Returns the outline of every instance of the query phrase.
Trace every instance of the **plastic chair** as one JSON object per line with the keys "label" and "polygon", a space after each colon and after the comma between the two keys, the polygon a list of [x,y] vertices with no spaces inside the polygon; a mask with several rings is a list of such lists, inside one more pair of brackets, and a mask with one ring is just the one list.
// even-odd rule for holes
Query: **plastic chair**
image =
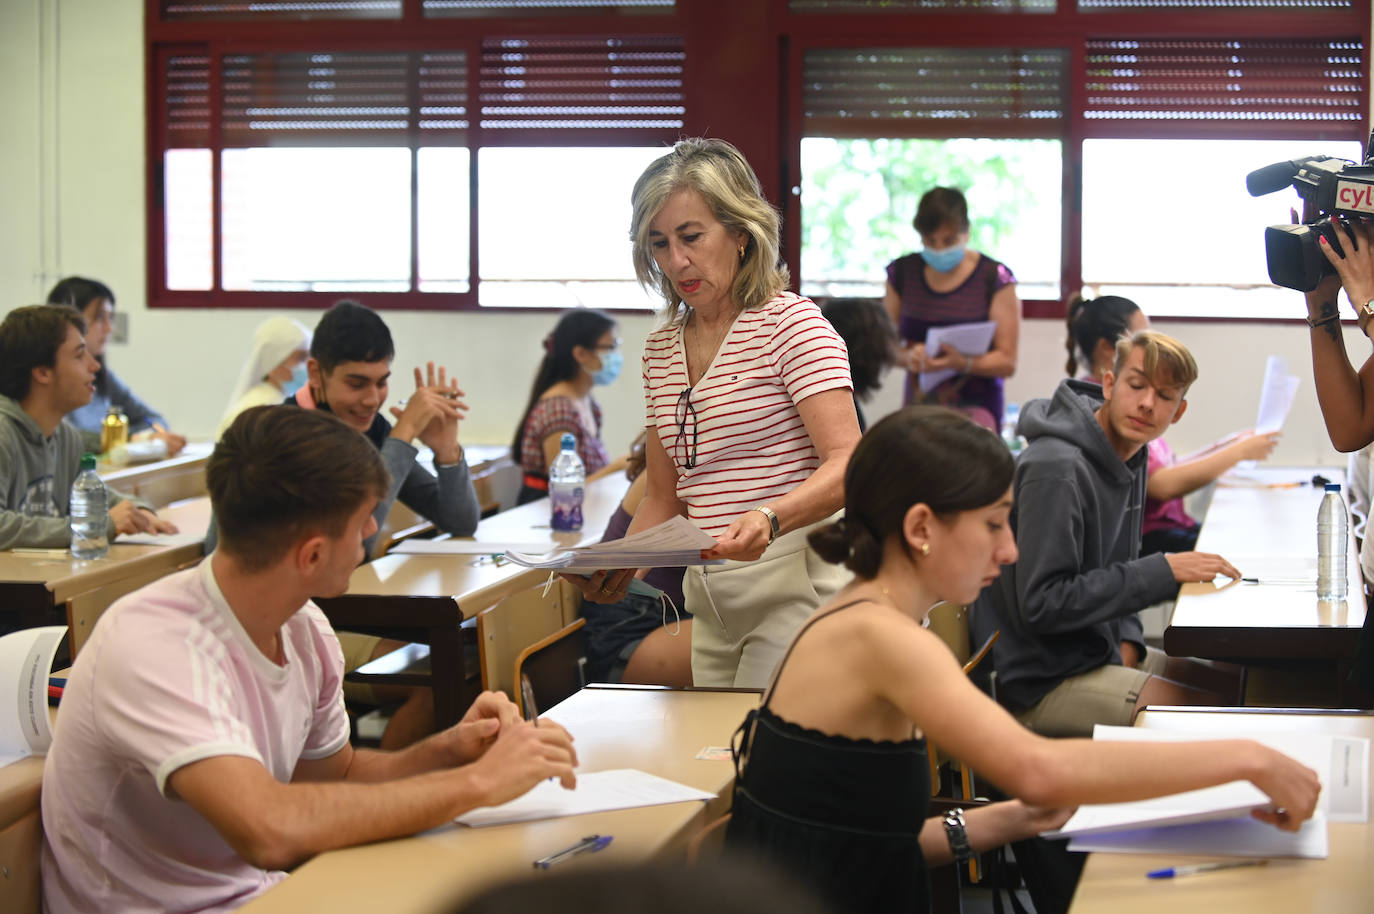
{"label": "plastic chair", "polygon": [[[540,710],[549,708],[571,696],[585,686],[585,619],[579,618],[570,624],[522,650],[515,660],[513,681],[520,686],[515,699],[523,717],[529,719],[537,716]],[[538,710],[526,707],[526,696],[532,699]]]}

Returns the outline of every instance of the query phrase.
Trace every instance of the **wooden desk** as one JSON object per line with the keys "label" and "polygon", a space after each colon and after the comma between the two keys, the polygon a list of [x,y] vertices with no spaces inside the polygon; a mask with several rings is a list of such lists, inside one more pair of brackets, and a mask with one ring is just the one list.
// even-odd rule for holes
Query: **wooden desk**
{"label": "wooden desk", "polygon": [[[1325,860],[1277,859],[1265,867],[1225,871],[1172,880],[1148,880],[1144,873],[1177,864],[1219,861],[1228,858],[1113,854],[1090,854],[1070,910],[1072,914],[1152,914],[1170,911],[1229,911],[1327,914],[1369,910],[1374,892],[1374,821],[1367,824],[1330,823],[1330,857]],[[1164,709],[1148,709],[1137,719],[1137,726],[1200,733],[1329,733],[1374,738],[1374,715],[1358,712],[1341,713],[1298,711]]]}
{"label": "wooden desk", "polygon": [[[203,542],[172,546],[122,544],[116,538],[106,556],[95,560],[79,560],[55,550],[51,555],[0,551],[0,626],[13,629],[55,624],[73,625],[74,651],[83,642],[96,616],[115,599],[165,575],[199,561],[203,554]],[[163,507],[158,513],[185,530],[204,529],[209,525],[209,497],[202,496]]]}
{"label": "wooden desk", "polygon": [[[504,600],[545,581],[547,573],[505,563],[498,565],[485,556],[388,554],[355,570],[345,595],[316,600],[337,630],[359,631],[407,641],[425,640],[431,647],[431,668],[435,673],[435,723],[443,727],[458,720],[476,693],[469,687],[461,649],[460,624]],[[496,515],[479,523],[473,539],[495,543],[517,542],[539,544],[548,548],[598,540],[629,484],[623,475],[617,474],[588,484],[584,504],[585,529],[575,534],[554,534],[549,528],[548,503],[544,499]],[[540,630],[545,635],[560,628],[569,610],[557,604]],[[486,649],[487,632],[478,632]],[[494,631],[491,639],[501,640]]]}
{"label": "wooden desk", "polygon": [[559,870],[608,862],[637,862],[678,851],[697,830],[728,810],[734,771],[732,761],[699,761],[694,755],[705,746],[725,746],[748,711],[759,703],[759,693],[622,688],[588,688],[547,712],[550,718],[565,720],[575,737],[582,772],[633,767],[717,794],[715,803],[690,802],[476,829],[447,826],[420,836],[325,853],[302,866],[281,883],[242,909],[247,914],[328,910],[337,912],[385,911],[395,914],[445,912],[493,883],[534,874],[531,862],[596,832],[615,836],[607,850],[561,863]]}
{"label": "wooden desk", "polygon": [[[1343,604],[1320,603],[1316,598],[1316,515],[1323,493],[1309,485],[1296,488],[1246,488],[1217,485],[1198,541],[1197,550],[1222,554],[1246,576],[1260,578],[1260,584],[1185,584],[1181,589],[1171,623],[1164,632],[1164,648],[1171,655],[1237,661],[1315,659],[1346,663],[1354,655],[1365,616],[1361,573],[1351,537],[1347,565],[1349,597]],[[1310,479],[1315,470],[1340,483],[1345,475],[1337,468],[1270,468],[1253,474],[1276,481]]]}
{"label": "wooden desk", "polygon": [[99,474],[106,484],[125,494],[141,497],[156,508],[206,493],[205,472],[209,457],[214,447],[214,442],[191,442],[175,457],[157,461],[114,468],[103,461],[98,467]]}

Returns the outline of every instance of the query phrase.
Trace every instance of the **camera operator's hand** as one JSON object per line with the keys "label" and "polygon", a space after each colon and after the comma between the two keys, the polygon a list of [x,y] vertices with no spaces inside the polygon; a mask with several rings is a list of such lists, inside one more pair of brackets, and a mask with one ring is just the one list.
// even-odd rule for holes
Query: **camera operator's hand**
{"label": "camera operator's hand", "polygon": [[1344,224],[1341,220],[1332,218],[1331,222],[1334,233],[1344,252],[1344,256],[1337,253],[1324,237],[1320,239],[1319,245],[1324,255],[1336,270],[1363,330],[1367,327],[1369,316],[1364,313],[1363,306],[1374,299],[1374,224],[1361,220]]}

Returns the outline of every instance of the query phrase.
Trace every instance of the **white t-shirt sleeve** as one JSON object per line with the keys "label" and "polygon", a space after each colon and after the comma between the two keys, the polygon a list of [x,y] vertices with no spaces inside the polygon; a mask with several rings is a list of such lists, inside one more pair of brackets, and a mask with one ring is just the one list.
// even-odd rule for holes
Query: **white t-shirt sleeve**
{"label": "white t-shirt sleeve", "polygon": [[211,660],[219,644],[187,644],[182,631],[138,632],[140,643],[135,651],[127,639],[136,633],[110,631],[101,646],[95,682],[99,685],[93,698],[94,715],[103,736],[115,752],[147,770],[165,797],[167,778],[178,769],[198,760],[225,755],[242,756],[263,762],[247,724],[238,717],[234,692],[221,666]]}
{"label": "white t-shirt sleeve", "polygon": [[348,742],[350,730],[342,689],[345,664],[341,647],[336,634],[321,611],[312,606],[301,613],[308,622],[314,650],[322,665],[312,724],[300,757],[311,761],[326,758],[340,751]]}

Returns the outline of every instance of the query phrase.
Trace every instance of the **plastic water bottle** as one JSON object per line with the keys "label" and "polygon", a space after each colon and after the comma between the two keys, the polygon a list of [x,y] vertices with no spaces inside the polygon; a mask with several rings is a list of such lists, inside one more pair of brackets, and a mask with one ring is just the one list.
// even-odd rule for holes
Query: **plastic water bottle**
{"label": "plastic water bottle", "polygon": [[80,472],[73,482],[70,493],[70,506],[71,554],[78,559],[95,559],[105,556],[109,551],[107,494],[105,486],[96,473],[96,456],[88,453],[81,458]]}
{"label": "plastic water bottle", "polygon": [[1006,403],[1004,410],[1004,414],[1000,435],[1013,455],[1018,454],[1024,446],[1025,442],[1018,432],[1020,406],[1016,403]]}
{"label": "plastic water bottle", "polygon": [[583,523],[583,507],[585,480],[585,467],[576,450],[576,438],[570,433],[564,433],[561,440],[561,451],[549,469],[549,486],[551,506],[551,526],[554,531],[568,532],[581,530]]}
{"label": "plastic water bottle", "polygon": [[1348,586],[1347,569],[1347,546],[1348,514],[1346,505],[1341,495],[1341,485],[1332,483],[1325,486],[1325,494],[1320,505],[1317,522],[1318,540],[1318,574],[1317,583],[1318,599],[1322,601],[1341,601],[1346,599]]}

